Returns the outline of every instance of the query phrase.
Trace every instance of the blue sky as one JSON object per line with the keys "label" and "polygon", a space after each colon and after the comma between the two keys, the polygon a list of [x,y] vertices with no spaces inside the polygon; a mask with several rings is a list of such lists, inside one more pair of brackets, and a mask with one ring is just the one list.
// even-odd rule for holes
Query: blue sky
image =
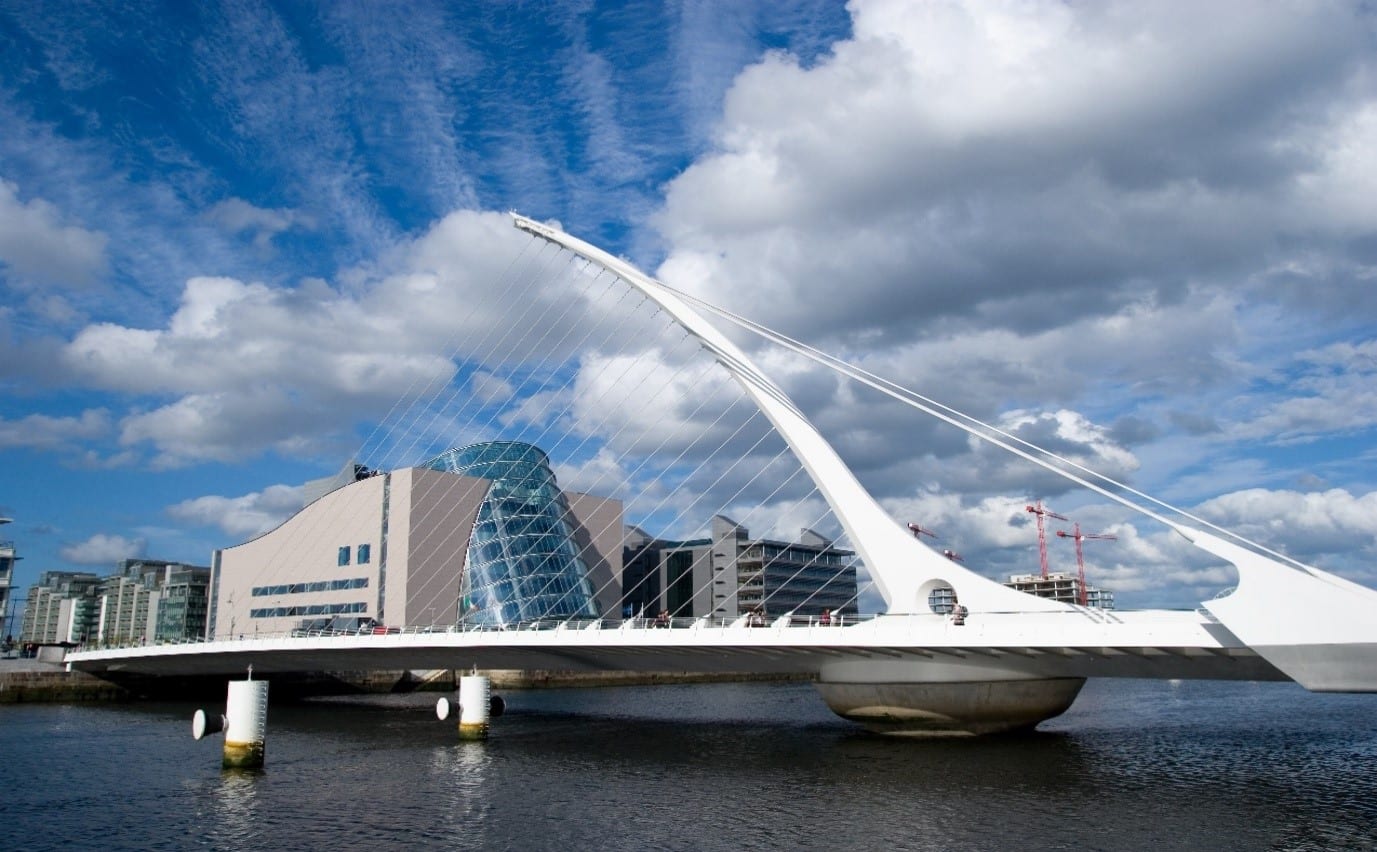
{"label": "blue sky", "polygon": [[[299,483],[338,469],[386,414],[400,384],[447,371],[444,313],[411,297],[417,280],[482,281],[487,235],[507,209],[552,220],[686,289],[1131,480],[1136,485],[1313,562],[1370,583],[1377,544],[1377,153],[1377,44],[1372,13],[1360,5],[1022,4],[858,0],[852,3],[80,4],[0,3],[0,508],[23,556],[19,585],[48,569],[104,568],[135,554],[200,562],[290,512]],[[1035,495],[1061,500],[1087,528],[1115,529],[1121,542],[1096,554],[1098,577],[1130,605],[1188,605],[1229,582],[1143,523],[821,379],[789,373],[789,384],[866,482],[902,518],[922,519],[990,574],[1029,569],[1033,542],[1016,509]]]}

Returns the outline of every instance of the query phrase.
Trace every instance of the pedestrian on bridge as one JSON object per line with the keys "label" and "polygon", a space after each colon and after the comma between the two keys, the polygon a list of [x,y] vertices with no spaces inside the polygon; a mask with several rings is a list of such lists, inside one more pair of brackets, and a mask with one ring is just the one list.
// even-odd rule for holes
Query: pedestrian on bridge
{"label": "pedestrian on bridge", "polygon": [[959,603],[955,597],[953,597],[953,604],[951,612],[951,621],[954,626],[963,626],[968,612],[967,608],[963,605]]}

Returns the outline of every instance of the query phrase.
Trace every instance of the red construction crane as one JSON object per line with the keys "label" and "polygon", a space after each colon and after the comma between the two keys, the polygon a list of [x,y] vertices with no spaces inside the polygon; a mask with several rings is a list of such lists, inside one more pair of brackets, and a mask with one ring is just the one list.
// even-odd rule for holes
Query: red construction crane
{"label": "red construction crane", "polygon": [[1075,523],[1073,527],[1074,533],[1068,533],[1062,530],[1057,531],[1058,537],[1074,539],[1077,562],[1079,583],[1078,597],[1080,605],[1084,606],[1088,605],[1088,593],[1085,576],[1082,546],[1082,540],[1117,540],[1117,536],[1112,534],[1085,534],[1080,531],[1079,524]]}
{"label": "red construction crane", "polygon": [[934,538],[938,537],[932,532],[915,523],[911,522],[907,524],[908,529],[914,534],[915,538],[920,538],[924,535]]}
{"label": "red construction crane", "polygon": [[1037,518],[1036,522],[1038,535],[1041,573],[1042,578],[1046,579],[1048,575],[1048,563],[1046,543],[1046,534],[1044,524],[1044,516],[1068,521],[1068,518],[1043,507],[1041,500],[1038,500],[1034,506],[1026,506],[1026,511],[1035,514]]}
{"label": "red construction crane", "polygon": [[[907,524],[908,529],[914,534],[915,538],[920,538],[925,535],[936,539],[937,537],[935,533],[922,527],[918,524],[911,522]],[[948,549],[942,551],[943,555],[950,560],[957,562],[965,561],[958,553]]]}

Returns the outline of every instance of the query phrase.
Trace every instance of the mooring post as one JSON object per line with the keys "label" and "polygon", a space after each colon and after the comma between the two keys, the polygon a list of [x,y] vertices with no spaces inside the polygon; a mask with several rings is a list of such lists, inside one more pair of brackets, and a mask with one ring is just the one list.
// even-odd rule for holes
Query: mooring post
{"label": "mooring post", "polygon": [[457,706],[444,696],[437,701],[436,714],[441,721],[447,720],[453,711],[458,710],[458,733],[461,740],[481,740],[487,738],[490,719],[500,717],[505,710],[505,701],[501,697],[490,695],[490,678],[479,674],[475,665],[471,674],[461,676],[457,698]]}
{"label": "mooring post", "polygon": [[254,681],[250,664],[246,680],[228,682],[225,715],[209,714],[204,710],[197,710],[193,717],[192,730],[194,739],[199,740],[208,734],[224,732],[222,768],[261,768],[264,763],[264,748],[268,695],[268,682],[264,680]]}

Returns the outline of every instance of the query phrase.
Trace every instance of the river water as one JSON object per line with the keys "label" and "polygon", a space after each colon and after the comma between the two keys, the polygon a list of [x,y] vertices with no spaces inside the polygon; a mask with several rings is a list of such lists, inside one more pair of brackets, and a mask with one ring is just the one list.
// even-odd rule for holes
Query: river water
{"label": "river water", "polygon": [[870,850],[1377,849],[1377,696],[1311,695],[1295,685],[1092,680],[1069,712],[1029,736],[912,742],[869,735],[830,714],[807,684],[733,684],[514,691],[486,742],[457,742],[453,725],[435,720],[432,694],[273,705],[269,713],[265,771],[221,771],[219,738],[197,742],[189,734],[192,704],[0,705],[0,843],[10,849],[515,849],[865,849]]}

